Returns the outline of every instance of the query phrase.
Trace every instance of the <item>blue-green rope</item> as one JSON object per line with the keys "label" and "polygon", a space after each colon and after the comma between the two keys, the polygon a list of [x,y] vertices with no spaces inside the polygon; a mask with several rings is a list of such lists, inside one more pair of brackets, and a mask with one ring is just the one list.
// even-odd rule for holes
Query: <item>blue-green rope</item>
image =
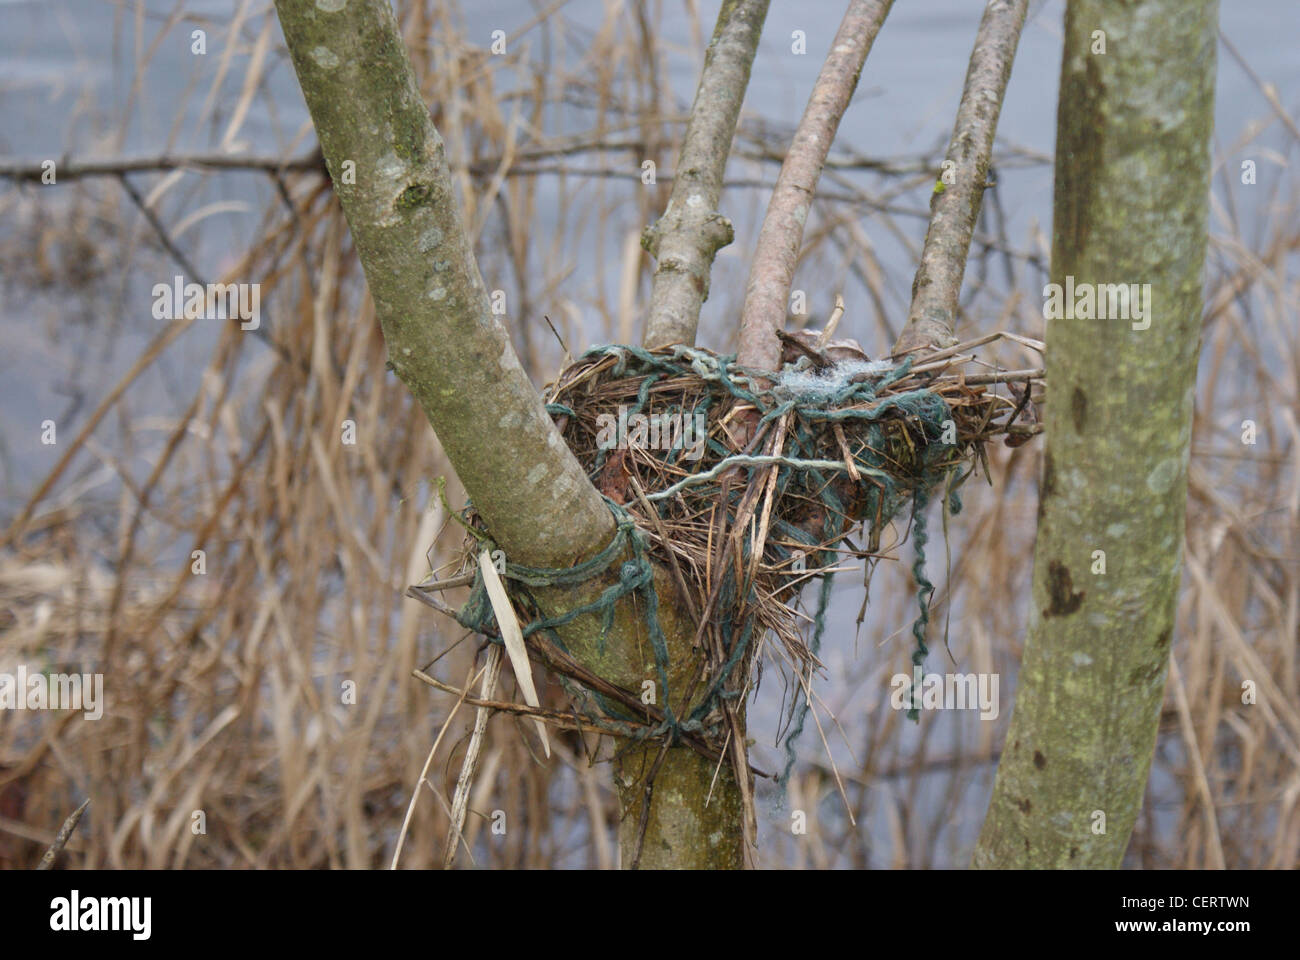
{"label": "blue-green rope", "polygon": [[[793,389],[779,382],[770,389],[755,389],[756,382],[773,374],[740,368],[733,355],[720,356],[679,344],[667,354],[636,346],[611,344],[591,348],[583,357],[616,357],[612,377],[642,376],[632,414],[640,413],[648,403],[652,386],[666,376],[697,376],[760,410],[760,423],[795,413],[788,454],[773,456],[735,454],[711,438],[707,446],[722,461],[646,497],[661,507],[684,489],[711,481],[724,471],[739,466],[752,471],[776,464],[778,496],[797,486],[826,505],[826,538],[833,540],[842,532],[844,508],[823,474],[848,471],[845,462],[816,458],[813,423],[864,421],[866,442],[853,455],[857,472],[875,481],[865,485],[865,515],[886,522],[911,498],[916,557],[912,567],[920,610],[911,630],[917,645],[910,659],[919,666],[928,652],[925,640],[934,587],[924,575],[925,549],[928,538],[924,512],[932,489],[947,470],[944,445],[935,443],[951,413],[942,396],[926,387],[878,399],[879,393],[911,372],[912,358],[876,375],[841,384],[829,381],[826,389]],[[675,741],[686,731],[706,733],[705,720],[722,699],[735,699],[741,691],[724,689],[725,680],[748,652],[754,629],[753,612],[735,623],[730,612],[739,607],[734,571],[727,571],[719,601],[719,624],[725,647],[726,660],[710,679],[699,702],[683,720],[674,715],[667,685],[671,669],[665,637],[658,621],[658,603],[646,536],[623,507],[605,498],[616,520],[616,534],[604,551],[570,568],[535,568],[506,562],[503,577],[520,588],[578,584],[603,574],[621,557],[632,555],[620,566],[618,580],[592,601],[557,616],[540,616],[522,628],[525,637],[543,629],[563,649],[555,630],[586,614],[601,613],[599,649],[603,652],[618,600],[633,594],[641,595],[663,701],[664,721],[655,728],[635,727],[629,734],[638,737],[668,736]],[[886,469],[884,416],[893,411],[918,422],[927,441],[914,478],[897,478]],[[468,629],[489,633],[495,619],[479,574],[457,618]],[[779,781],[786,781],[793,767],[796,742],[803,729],[810,706],[800,677],[792,702],[790,727],[784,741],[786,764]],[[821,579],[810,649],[815,657],[821,648],[833,575]],[[778,518],[774,528],[786,537],[816,548],[812,536]],[[577,416],[571,406],[550,402],[546,410],[554,416]],[[665,457],[672,464],[683,454],[684,430]],[[593,692],[593,696],[608,717],[627,715]],[[691,411],[706,414],[715,398],[710,392]],[[753,584],[746,589],[745,606],[752,611],[757,596]],[[609,451],[600,450],[590,472],[599,472]],[[954,514],[961,506],[954,491],[947,504]],[[833,564],[834,555],[826,551],[821,565]],[[784,547],[773,545],[778,554],[787,554]],[[917,719],[915,708],[907,716]]]}

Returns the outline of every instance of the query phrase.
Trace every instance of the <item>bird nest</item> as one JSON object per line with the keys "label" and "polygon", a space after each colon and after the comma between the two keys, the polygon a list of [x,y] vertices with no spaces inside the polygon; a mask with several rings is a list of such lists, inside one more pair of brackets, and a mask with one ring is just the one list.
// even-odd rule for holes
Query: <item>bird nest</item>
{"label": "bird nest", "polygon": [[[628,527],[649,560],[671,570],[706,659],[705,701],[679,705],[679,716],[692,707],[688,739],[714,757],[728,732],[729,703],[745,695],[762,644],[775,640],[777,651],[801,679],[792,706],[787,756],[808,707],[805,693],[817,660],[831,576],[845,557],[877,558],[882,531],[906,511],[919,561],[912,568],[918,583],[920,614],[912,632],[924,657],[928,594],[934,589],[923,577],[924,509],[936,491],[950,510],[960,509],[956,489],[982,463],[986,473],[985,445],[1001,437],[1010,446],[1020,445],[1039,431],[1033,400],[1041,396],[1042,369],[1007,371],[982,365],[971,352],[976,346],[1007,336],[1041,351],[1041,345],[1012,335],[995,335],[919,357],[871,362],[852,342],[821,344],[814,336],[786,336],[782,371],[763,374],[740,367],[733,358],[682,345],[652,350],[628,346],[595,347],[563,370],[547,389],[547,408],[577,460]],[[813,579],[822,581],[816,613],[797,610],[800,589]],[[463,624],[492,627],[485,603]],[[590,686],[591,679],[570,672],[568,678]],[[662,735],[673,714],[649,735]]]}
{"label": "bird nest", "polygon": [[[807,582],[833,572],[843,552],[866,558],[877,555],[881,533],[907,504],[923,503],[942,482],[949,497],[985,457],[985,444],[1000,438],[1015,447],[1039,431],[1030,388],[1041,383],[1042,370],[972,371],[970,350],[993,337],[902,362],[870,361],[850,346],[820,351],[805,339],[789,337],[782,372],[768,381],[707,350],[677,346],[650,351],[619,346],[595,348],[563,371],[548,391],[549,407],[566,442],[603,495],[626,508],[647,533],[654,558],[679,568],[691,595],[704,601],[717,592],[717,577],[731,574],[732,620],[742,619],[750,605],[759,625],[777,638],[795,665],[809,665],[815,660],[789,602]],[[721,548],[727,533],[738,534],[739,549],[728,563]],[[860,526],[865,543],[842,549]]]}

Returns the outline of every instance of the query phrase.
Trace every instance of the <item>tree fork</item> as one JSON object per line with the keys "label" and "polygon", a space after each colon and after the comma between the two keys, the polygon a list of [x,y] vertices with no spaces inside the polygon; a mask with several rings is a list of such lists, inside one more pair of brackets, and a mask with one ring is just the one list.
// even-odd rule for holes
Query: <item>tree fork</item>
{"label": "tree fork", "polygon": [[[276,8],[296,72],[366,276],[394,370],[423,409],[479,513],[511,560],[531,566],[558,567],[596,555],[610,542],[616,525],[607,507],[560,436],[513,351],[505,328],[493,317],[455,197],[442,142],[422,98],[393,12],[386,0],[277,0]],[[740,866],[742,819],[730,816],[740,797],[735,781],[721,776],[708,803],[714,765],[687,747],[673,746],[663,766],[667,779],[652,796],[647,836],[672,840],[652,843],[642,863],[666,867],[711,868]],[[624,599],[602,652],[598,643],[599,617],[584,615],[559,632],[591,671],[631,690],[656,674],[640,603]],[[674,604],[658,606],[675,676],[691,672],[694,627]],[[552,615],[593,600],[618,572],[617,564],[605,575],[574,587],[537,591]],[[671,574],[656,568],[655,584],[661,598],[675,597]],[[624,849],[625,867],[634,854]]]}

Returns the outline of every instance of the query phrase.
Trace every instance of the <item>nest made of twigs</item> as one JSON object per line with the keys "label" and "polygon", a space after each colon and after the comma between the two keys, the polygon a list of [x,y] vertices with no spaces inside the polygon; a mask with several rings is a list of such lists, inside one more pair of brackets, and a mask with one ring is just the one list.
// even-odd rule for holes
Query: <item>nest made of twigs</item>
{"label": "nest made of twigs", "polygon": [[[1042,370],[972,372],[968,350],[993,336],[916,359],[902,376],[886,377],[890,364],[876,365],[875,381],[890,380],[867,401],[860,397],[829,412],[787,388],[796,378],[784,376],[772,384],[705,350],[674,347],[649,351],[598,347],[563,370],[547,393],[563,437],[600,491],[632,513],[649,538],[654,559],[675,566],[699,606],[718,594],[718,579],[729,572],[739,588],[727,590],[730,623],[753,615],[758,638],[771,631],[793,667],[802,670],[816,662],[804,639],[800,615],[788,603],[805,583],[835,570],[838,554],[876,555],[881,531],[905,504],[946,477],[965,479],[984,458],[984,445],[1000,436],[1016,446],[1038,432],[1033,401]],[[850,382],[835,362],[822,357],[822,365],[801,361],[802,370],[787,366],[783,374],[803,373],[802,384]],[[942,427],[914,413],[899,399],[923,396],[940,398],[949,413]],[[687,419],[703,407],[705,443],[686,457]],[[630,428],[610,446],[610,424],[632,420],[633,409],[652,424],[640,438]],[[723,462],[741,453],[760,458],[789,457],[792,463],[762,461],[727,469]],[[751,435],[753,420],[794,398],[795,404]],[[844,549],[845,539],[861,525],[867,536],[865,547]],[[808,462],[836,463],[840,470],[800,468]],[[854,419],[858,413],[884,410],[876,420]],[[870,382],[872,371],[862,370],[857,382]],[[727,549],[726,536],[740,532]]]}

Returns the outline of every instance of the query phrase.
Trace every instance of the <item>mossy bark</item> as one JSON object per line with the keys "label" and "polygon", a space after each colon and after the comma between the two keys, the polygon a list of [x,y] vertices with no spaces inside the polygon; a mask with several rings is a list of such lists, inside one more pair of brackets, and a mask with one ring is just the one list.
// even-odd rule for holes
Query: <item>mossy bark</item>
{"label": "mossy bark", "polygon": [[694,866],[706,866],[710,869],[740,869],[744,866],[743,833],[728,826],[741,823],[744,815],[741,797],[730,763],[714,764],[691,749],[670,748],[654,777],[644,837],[640,834],[641,808],[645,792],[645,779],[660,753],[657,745],[638,746],[618,758],[615,774],[623,816],[618,827],[623,868],[631,866],[630,857],[639,855],[638,869],[677,869]]}
{"label": "mossy bark", "polygon": [[529,565],[556,565],[599,550],[613,534],[612,517],[559,435],[512,348],[506,330],[493,313],[462,223],[446,161],[444,146],[420,93],[390,5],[374,0],[280,0],[276,8],[326,162],[360,257],[395,372],[422,406],[475,505],[511,559]]}
{"label": "mossy bark", "polygon": [[[641,833],[642,809],[647,797],[647,775],[654,768],[660,749],[658,742],[636,747],[621,743],[614,774],[621,814],[619,830],[621,866],[628,869],[635,861],[640,869],[741,869],[744,865],[743,797],[729,761],[718,764],[685,745],[670,748],[650,783],[644,837]],[[694,630],[671,573],[661,566],[654,569],[659,624],[664,633],[670,661],[667,692],[662,687],[646,625],[644,604],[637,597],[623,602],[607,637],[601,642],[598,614],[580,616],[561,634],[570,652],[603,678],[635,693],[648,681],[654,684],[654,703],[662,708],[667,698],[678,717],[684,716],[699,700],[702,685],[697,685],[690,704],[683,701],[700,666],[699,652],[693,649]],[[548,614],[588,604],[617,578],[618,562],[602,576],[546,598]]]}
{"label": "mossy bark", "polygon": [[[277,11],[293,63],[369,285],[394,371],[421,405],[480,515],[511,561],[531,566],[563,567],[600,552],[614,534],[613,517],[556,430],[511,347],[506,330],[492,314],[455,197],[441,139],[423,102],[390,5],[384,0],[277,0]],[[738,787],[724,776],[706,806],[712,763],[687,747],[673,747],[663,766],[664,783],[656,785],[646,837],[672,838],[641,859],[645,865],[686,868],[737,867],[742,833]],[[600,645],[598,617],[579,618],[560,635],[591,672],[636,692],[642,680],[657,678],[641,605],[634,597],[620,604],[610,636]],[[667,598],[659,607],[677,680],[690,671],[694,630]],[[580,587],[540,591],[539,600],[553,616],[593,599],[606,582],[598,578]],[[673,597],[670,575],[656,571],[659,597]],[[697,843],[691,838],[725,836],[725,843]],[[671,690],[686,689],[670,677]],[[635,851],[623,850],[625,866]]]}
{"label": "mossy bark", "polygon": [[1151,762],[1165,686],[1181,568],[1188,463],[1201,323],[1215,73],[1217,3],[1184,0],[1071,0],[1067,11],[1058,116],[1052,282],[1081,285],[1150,284],[1150,311],[1145,319],[1048,319],[1046,445],[1029,628],[1013,714],[989,812],[973,858],[976,867],[1114,868],[1120,865],[1140,808]]}

